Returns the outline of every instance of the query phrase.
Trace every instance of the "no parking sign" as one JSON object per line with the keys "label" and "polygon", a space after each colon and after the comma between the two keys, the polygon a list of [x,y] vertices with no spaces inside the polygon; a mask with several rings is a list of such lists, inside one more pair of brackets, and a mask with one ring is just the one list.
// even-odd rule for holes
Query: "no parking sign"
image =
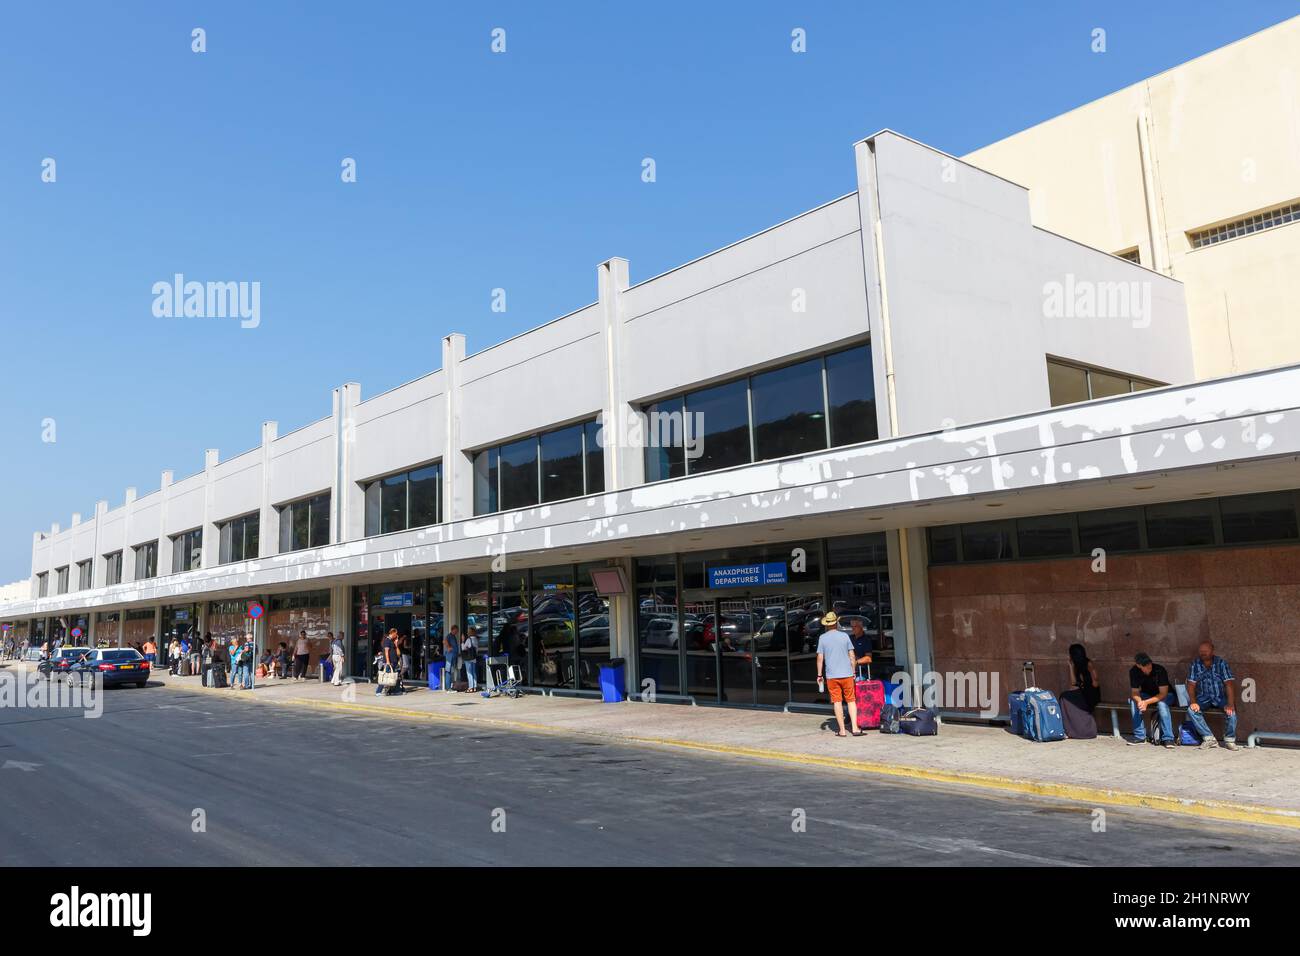
{"label": "no parking sign", "polygon": [[257,602],[253,602],[249,604],[247,611],[247,615],[249,619],[256,620],[263,616],[264,612],[263,606]]}
{"label": "no parking sign", "polygon": [[72,638],[79,640],[82,636],[84,632],[82,628],[78,626],[71,629],[70,634]]}

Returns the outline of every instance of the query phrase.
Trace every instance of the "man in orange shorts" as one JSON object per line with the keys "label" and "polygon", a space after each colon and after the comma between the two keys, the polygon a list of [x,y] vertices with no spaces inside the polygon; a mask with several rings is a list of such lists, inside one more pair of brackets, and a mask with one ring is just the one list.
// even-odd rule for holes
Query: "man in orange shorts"
{"label": "man in orange shorts", "polygon": [[824,629],[818,640],[816,660],[819,690],[825,687],[829,692],[838,728],[838,737],[847,737],[844,718],[844,703],[848,706],[850,732],[855,736],[864,736],[857,728],[856,711],[856,694],[854,672],[857,659],[853,643],[848,633],[838,628],[838,616],[832,611],[820,619]]}

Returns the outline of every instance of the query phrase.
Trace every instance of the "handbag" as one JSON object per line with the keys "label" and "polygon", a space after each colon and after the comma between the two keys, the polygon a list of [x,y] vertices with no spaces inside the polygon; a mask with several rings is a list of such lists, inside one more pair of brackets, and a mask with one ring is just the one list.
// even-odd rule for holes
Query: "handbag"
{"label": "handbag", "polygon": [[380,670],[378,674],[378,683],[380,687],[396,687],[399,675],[390,665],[385,665]]}

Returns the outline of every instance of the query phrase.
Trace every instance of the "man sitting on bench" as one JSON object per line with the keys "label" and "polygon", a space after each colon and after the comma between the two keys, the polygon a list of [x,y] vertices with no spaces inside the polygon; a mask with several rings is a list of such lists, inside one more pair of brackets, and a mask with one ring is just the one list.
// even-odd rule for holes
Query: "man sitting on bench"
{"label": "man sitting on bench", "polygon": [[1171,687],[1166,669],[1158,664],[1154,664],[1147,654],[1140,652],[1135,655],[1135,666],[1130,669],[1130,682],[1131,692],[1130,705],[1133,727],[1133,739],[1128,743],[1135,745],[1146,742],[1146,730],[1144,717],[1149,708],[1155,706],[1158,716],[1161,746],[1171,749],[1174,745],[1169,699]]}
{"label": "man sitting on bench", "polygon": [[1205,749],[1216,748],[1218,743],[1204,716],[1203,710],[1207,707],[1222,708],[1225,715],[1225,732],[1223,748],[1236,751],[1235,735],[1237,722],[1235,699],[1234,677],[1226,661],[1215,655],[1212,642],[1206,641],[1199,645],[1197,659],[1192,663],[1189,673],[1187,690],[1189,699],[1188,718],[1202,739],[1201,747]]}

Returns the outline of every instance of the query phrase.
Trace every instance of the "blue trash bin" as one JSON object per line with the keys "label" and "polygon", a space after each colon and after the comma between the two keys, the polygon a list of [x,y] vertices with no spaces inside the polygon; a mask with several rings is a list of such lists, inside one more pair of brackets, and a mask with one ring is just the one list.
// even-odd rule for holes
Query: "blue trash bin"
{"label": "blue trash bin", "polygon": [[330,659],[322,657],[320,661],[322,676],[322,682],[331,682],[333,678],[333,665]]}
{"label": "blue trash bin", "polygon": [[626,660],[622,658],[614,658],[600,665],[599,672],[599,681],[602,693],[602,702],[622,703],[626,696]]}
{"label": "blue trash bin", "polygon": [[441,690],[442,674],[445,662],[442,659],[428,662],[427,681],[429,690]]}

